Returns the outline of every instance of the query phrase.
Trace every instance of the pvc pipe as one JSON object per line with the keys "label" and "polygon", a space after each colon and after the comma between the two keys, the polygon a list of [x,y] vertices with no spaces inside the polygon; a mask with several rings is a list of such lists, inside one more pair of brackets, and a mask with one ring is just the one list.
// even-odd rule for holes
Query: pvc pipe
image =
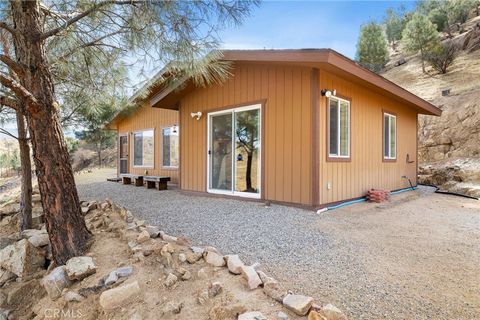
{"label": "pvc pipe", "polygon": [[[367,201],[367,199],[368,198],[364,197],[363,198],[350,201],[341,203],[337,205],[324,208],[321,209],[317,211],[317,213],[321,213],[328,210],[332,210],[340,208],[346,206],[358,203]],[[389,194],[397,194],[408,191],[416,190],[418,188],[416,187],[412,187],[414,188],[409,187],[407,188],[406,188],[394,191]]]}

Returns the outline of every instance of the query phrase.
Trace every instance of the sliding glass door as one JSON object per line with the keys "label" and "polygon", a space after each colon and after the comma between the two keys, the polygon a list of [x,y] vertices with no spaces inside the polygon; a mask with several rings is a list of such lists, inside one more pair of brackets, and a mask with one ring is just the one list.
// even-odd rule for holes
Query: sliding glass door
{"label": "sliding glass door", "polygon": [[261,192],[260,188],[261,184],[261,115],[260,104],[217,112],[209,113],[208,119],[208,192],[235,195],[249,197],[260,198]]}

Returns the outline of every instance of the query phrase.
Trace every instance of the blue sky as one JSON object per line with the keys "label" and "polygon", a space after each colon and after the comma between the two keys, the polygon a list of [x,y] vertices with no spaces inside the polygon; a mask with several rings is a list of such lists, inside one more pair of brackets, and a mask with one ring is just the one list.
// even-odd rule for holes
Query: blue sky
{"label": "blue sky", "polygon": [[356,44],[361,24],[372,20],[381,21],[387,8],[392,7],[396,8],[403,3],[407,9],[412,9],[415,5],[415,1],[265,1],[248,17],[240,27],[231,27],[220,33],[224,48],[233,49],[256,49],[305,48],[332,48],[351,58],[355,57]]}

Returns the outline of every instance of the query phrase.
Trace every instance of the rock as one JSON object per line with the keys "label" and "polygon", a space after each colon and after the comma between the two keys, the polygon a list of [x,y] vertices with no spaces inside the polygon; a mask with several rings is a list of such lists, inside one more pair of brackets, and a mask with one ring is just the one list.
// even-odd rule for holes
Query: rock
{"label": "rock", "polygon": [[187,258],[185,254],[184,253],[180,253],[178,256],[178,260],[183,263],[184,262],[188,259]]}
{"label": "rock", "polygon": [[326,318],[320,315],[317,311],[313,310],[309,312],[307,320],[327,320]]}
{"label": "rock", "polygon": [[266,295],[275,300],[279,302],[282,302],[287,292],[274,278],[267,276],[264,272],[260,271],[257,272],[257,273],[262,281],[263,283],[263,290]]}
{"label": "rock", "polygon": [[133,272],[133,267],[129,266],[128,267],[124,267],[114,270],[106,277],[104,283],[106,287],[111,286],[117,282],[119,278],[122,278],[130,276]]}
{"label": "rock", "polygon": [[152,238],[158,238],[160,234],[160,230],[158,226],[155,226],[149,225],[147,227],[146,225],[146,230],[149,234],[151,239]]}
{"label": "rock", "polygon": [[35,301],[35,299],[39,298],[45,295],[45,291],[41,285],[39,279],[31,279],[33,280],[19,282],[13,289],[8,292],[7,299],[7,304],[10,308],[13,305],[21,305],[28,301]]}
{"label": "rock", "polygon": [[289,294],[287,294],[283,299],[283,305],[288,309],[292,311],[298,315],[303,316],[307,314],[313,302],[313,298],[301,295]]}
{"label": "rock", "polygon": [[141,244],[142,243],[143,243],[149,240],[150,238],[150,234],[145,230],[144,230],[140,232],[138,236],[136,241]]}
{"label": "rock", "polygon": [[63,297],[65,301],[70,302],[80,302],[84,300],[85,298],[79,294],[73,291],[69,291],[65,293],[64,297]]}
{"label": "rock", "polygon": [[281,311],[279,312],[278,312],[277,316],[278,320],[289,320],[289,318],[287,314]]}
{"label": "rock", "polygon": [[182,274],[181,279],[185,281],[191,279],[192,275],[191,275],[190,271],[187,270]]}
{"label": "rock", "polygon": [[160,231],[160,236],[162,239],[163,240],[169,242],[176,242],[178,240],[177,237],[171,236],[166,234],[162,231]]}
{"label": "rock", "polygon": [[26,239],[23,239],[15,243],[6,247],[0,251],[0,266],[5,269],[15,274],[20,277],[23,277],[31,274],[44,268],[45,259],[41,252]]}
{"label": "rock", "polygon": [[244,265],[244,264],[241,260],[238,255],[227,255],[226,257],[228,270],[232,273],[238,275],[242,273],[242,268]]}
{"label": "rock", "polygon": [[163,310],[163,313],[166,314],[179,314],[184,305],[183,302],[179,303],[178,303],[174,301],[168,301]]}
{"label": "rock", "polygon": [[187,246],[191,243],[190,242],[188,238],[184,236],[181,236],[177,238],[176,243],[178,245],[183,246]]}
{"label": "rock", "polygon": [[35,229],[28,229],[23,231],[22,231],[21,235],[23,238],[28,239],[29,242],[36,247],[40,247],[47,246],[49,243],[49,238],[46,230],[44,229],[39,230]]}
{"label": "rock", "polygon": [[202,254],[206,251],[203,248],[199,247],[192,246],[191,249],[194,252],[192,253],[198,254]]}
{"label": "rock", "polygon": [[2,286],[9,281],[14,279],[18,276],[10,271],[6,270],[2,268],[0,268],[0,286]]}
{"label": "rock", "polygon": [[5,238],[3,237],[1,238],[0,239],[0,250],[3,249],[8,246],[16,242],[16,239],[9,238]]}
{"label": "rock", "polygon": [[0,320],[7,320],[12,319],[8,316],[10,316],[11,311],[6,309],[0,308]]}
{"label": "rock", "polygon": [[47,275],[43,278],[42,283],[47,293],[51,300],[55,300],[60,297],[64,289],[68,287],[72,284],[67,275],[65,266],[59,266],[54,269]]}
{"label": "rock", "polygon": [[226,263],[223,257],[224,256],[219,255],[219,254],[212,251],[207,251],[205,254],[204,258],[207,263],[212,265],[216,267],[221,267],[225,265]]}
{"label": "rock", "polygon": [[243,305],[239,304],[231,304],[233,305],[221,306],[214,306],[209,312],[210,320],[236,320],[238,316],[239,315],[244,313],[248,310]]}
{"label": "rock", "polygon": [[238,316],[238,320],[268,320],[262,313],[257,311],[252,311],[254,312],[248,312],[241,314]]}
{"label": "rock", "polygon": [[108,202],[104,202],[100,204],[100,209],[103,211],[105,211],[110,208],[110,204]]}
{"label": "rock", "polygon": [[242,268],[241,266],[242,273],[244,277],[247,281],[247,285],[250,290],[252,290],[256,288],[262,284],[262,282],[259,276],[253,266],[243,266]]}
{"label": "rock", "polygon": [[81,256],[79,257],[74,257],[68,260],[66,264],[66,270],[69,280],[81,280],[92,274],[96,273],[96,266],[92,258],[87,256]]}
{"label": "rock", "polygon": [[210,299],[209,293],[209,289],[208,288],[204,288],[198,295],[197,300],[200,305],[205,305]]}
{"label": "rock", "polygon": [[140,295],[141,291],[138,281],[134,281],[134,282],[127,284],[122,285],[118,287],[104,291],[100,296],[99,301],[101,307],[106,311],[112,310],[118,307],[123,306],[123,307],[127,306],[131,303]]}
{"label": "rock", "polygon": [[340,310],[332,304],[328,304],[323,307],[322,308],[318,313],[321,317],[317,319],[328,320],[347,320],[347,318],[345,314]]}
{"label": "rock", "polygon": [[208,290],[209,297],[212,298],[216,297],[218,295],[222,292],[223,288],[221,283],[219,282],[212,282]]}
{"label": "rock", "polygon": [[90,211],[88,207],[81,207],[81,211],[83,215],[85,215]]}
{"label": "rock", "polygon": [[178,280],[177,275],[176,277],[173,273],[169,273],[169,274],[166,279],[164,283],[164,285],[168,288],[172,287]]}
{"label": "rock", "polygon": [[186,259],[189,262],[187,263],[193,264],[195,263],[202,258],[202,253],[196,253],[192,252],[187,254]]}

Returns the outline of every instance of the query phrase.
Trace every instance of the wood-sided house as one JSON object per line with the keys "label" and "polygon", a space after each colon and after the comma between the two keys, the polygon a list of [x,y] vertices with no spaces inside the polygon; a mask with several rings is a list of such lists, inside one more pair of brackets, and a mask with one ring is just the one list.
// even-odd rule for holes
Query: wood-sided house
{"label": "wood-sided house", "polygon": [[[417,182],[417,119],[419,114],[441,116],[440,109],[382,77],[363,68],[353,61],[330,49],[306,49],[302,50],[224,50],[224,59],[232,62],[232,76],[223,83],[204,87],[196,87],[188,78],[179,89],[158,87],[139,103],[142,107],[130,117],[116,119],[109,125],[118,131],[120,144],[119,160],[121,171],[140,172],[146,168],[153,174],[169,174],[182,190],[231,196],[254,198],[268,201],[316,207],[364,196],[367,190],[374,188],[396,190],[409,187],[409,178],[415,186]],[[138,147],[139,141],[143,139],[142,148]],[[145,148],[145,141],[149,141],[150,147]]]}

